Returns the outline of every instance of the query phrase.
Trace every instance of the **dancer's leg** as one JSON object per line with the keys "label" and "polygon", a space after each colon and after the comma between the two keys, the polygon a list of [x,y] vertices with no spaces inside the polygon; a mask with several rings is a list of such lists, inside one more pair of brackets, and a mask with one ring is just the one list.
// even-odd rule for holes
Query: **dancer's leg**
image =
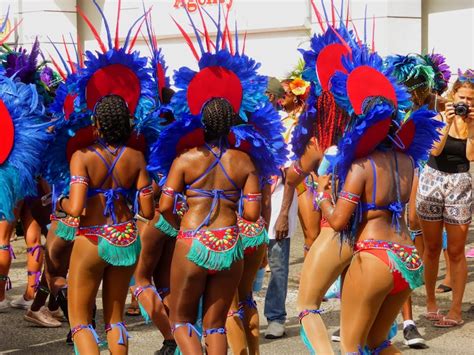
{"label": "dancer's leg", "polygon": [[183,240],[177,240],[174,252],[171,271],[170,318],[170,322],[174,329],[174,337],[180,349],[183,354],[201,354],[202,350],[199,336],[197,335],[192,326],[196,320],[198,310],[199,300],[205,289],[207,277],[207,270],[200,267],[188,260],[186,256],[190,248]]}
{"label": "dancer's leg", "polygon": [[41,244],[41,228],[37,221],[32,216],[30,209],[25,202],[21,211],[21,219],[25,235],[25,239],[27,247],[27,261],[28,281],[25,292],[23,296],[25,300],[30,300],[34,298],[35,292],[39,284],[42,266],[43,264],[43,248]]}
{"label": "dancer's leg", "polygon": [[220,271],[213,275],[208,276],[204,298],[203,311],[203,330],[205,338],[206,352],[209,355],[221,355],[227,353],[227,338],[224,330],[228,311],[242,275],[243,269],[243,261],[239,261],[233,263],[230,269]]}
{"label": "dancer's leg", "polygon": [[232,304],[230,308],[231,311],[238,311],[240,308],[243,313],[243,321],[236,315],[227,318],[226,326],[228,334],[227,335],[229,346],[233,354],[246,354],[248,349],[248,354],[259,354],[259,319],[258,312],[252,297],[252,289],[256,274],[262,262],[266,249],[266,245],[261,245],[252,253],[244,256],[244,267],[241,280],[237,289],[238,296],[233,298]]}
{"label": "dancer's leg", "polygon": [[142,247],[135,274],[135,286],[130,287],[133,291],[138,290],[134,293],[138,296],[138,301],[166,340],[173,339],[168,317],[166,311],[160,298],[153,287],[149,287],[152,283],[152,276],[161,257],[165,243],[168,237],[153,226],[156,221],[151,221],[149,225],[142,222],[138,222],[140,236],[141,238]]}
{"label": "dancer's leg", "polygon": [[[320,235],[315,242],[309,252],[307,257],[304,262],[301,274],[297,303],[297,309],[299,313],[305,310],[314,310],[319,309],[325,293],[343,271],[350,263],[352,256],[352,248],[346,243],[340,244],[339,238],[333,230],[329,228],[322,228]],[[303,318],[301,322],[307,337],[316,353],[332,353],[332,346],[328,336],[326,328],[323,321],[319,315],[315,313],[310,313]]]}
{"label": "dancer's leg", "polygon": [[[75,239],[71,256],[71,260],[68,279],[68,305],[69,321],[71,330],[78,326],[86,326],[92,323],[92,310],[95,304],[95,300],[99,286],[103,277],[104,271],[108,264],[101,259],[98,254],[96,245],[84,237],[80,236]],[[74,343],[77,349],[80,354],[99,354],[99,348],[93,333],[90,329],[82,329],[74,335]],[[116,282],[122,282],[117,279]]]}
{"label": "dancer's leg", "polygon": [[6,221],[0,221],[0,301],[3,301],[5,298],[5,292],[6,288],[9,284],[9,280],[8,275],[11,264],[12,258],[12,251],[10,243],[10,239],[14,228],[14,224]]}
{"label": "dancer's leg", "polygon": [[393,276],[388,266],[382,260],[371,254],[366,252],[362,252],[355,255],[345,277],[342,293],[341,306],[341,343],[343,352],[357,352],[359,347],[364,347],[371,331],[380,311],[384,305],[386,299],[394,299],[391,303],[393,307],[390,311],[390,317],[385,317],[383,322],[379,323],[382,327],[375,335],[371,335],[371,341],[379,341],[378,335],[383,335],[379,344],[371,343],[375,347],[379,346],[383,341],[387,339],[390,327],[397,315],[406,299],[410,293],[409,291],[400,292],[388,298],[387,297],[393,288]]}
{"label": "dancer's leg", "polygon": [[107,341],[111,354],[128,354],[128,341],[127,333],[124,328],[123,322],[123,317],[125,304],[128,291],[128,287],[136,265],[125,267],[117,267],[109,265],[104,271],[102,300],[103,298],[104,322],[111,325],[111,329],[107,331]]}

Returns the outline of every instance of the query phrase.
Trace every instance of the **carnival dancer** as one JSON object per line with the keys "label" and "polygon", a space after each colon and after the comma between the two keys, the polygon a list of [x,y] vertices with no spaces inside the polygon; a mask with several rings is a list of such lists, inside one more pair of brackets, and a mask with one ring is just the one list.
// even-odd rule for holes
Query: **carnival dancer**
{"label": "carnival dancer", "polygon": [[[173,229],[160,214],[156,203],[154,218],[150,221],[138,217],[137,222],[142,248],[135,272],[134,277],[135,282],[130,288],[134,297],[137,299],[140,312],[144,318],[146,323],[152,322],[160,331],[164,339],[162,348],[157,352],[164,355],[173,354],[176,348],[176,343],[172,334],[168,316],[169,303],[171,259],[173,254],[176,234]],[[144,133],[148,121],[157,121],[164,126],[170,122],[170,117],[166,119],[160,116],[173,115],[169,105],[173,92],[169,87],[169,79],[166,75],[166,66],[163,55],[158,47],[155,33],[152,26],[151,15],[147,15],[145,19],[147,38],[147,42],[151,50],[150,65],[153,75],[156,110],[143,122],[138,122],[138,128]],[[155,179],[153,185],[156,202],[158,202],[161,191],[158,177],[154,175]],[[154,128],[160,128],[156,124]],[[150,147],[151,142],[147,141]]]}
{"label": "carnival dancer", "polygon": [[[9,303],[5,297],[5,288],[10,289],[11,285],[8,273],[11,262],[15,255],[10,244],[10,240],[16,220],[20,213],[20,203],[24,198],[36,196],[37,192],[37,175],[39,174],[41,158],[52,135],[48,131],[48,120],[45,114],[43,100],[37,86],[31,84],[36,80],[40,80],[36,59],[39,49],[37,42],[29,55],[22,49],[14,53],[7,46],[0,67],[0,79],[1,85],[0,104],[2,111],[2,133],[4,137],[1,144],[0,167],[1,190],[0,219],[0,309],[8,308]],[[35,292],[41,272],[42,262],[41,232],[35,226],[30,212],[25,209],[23,215],[29,218],[24,220],[27,232],[28,262],[28,280],[27,289],[22,297],[13,301],[13,306],[24,308],[29,306]],[[0,43],[2,46],[16,27],[15,26]]]}
{"label": "carnival dancer", "polygon": [[[414,111],[425,105],[432,110],[439,111],[444,104],[444,100],[440,95],[446,88],[449,81],[450,73],[449,69],[444,61],[444,57],[435,54],[423,56],[411,54],[406,56],[399,55],[386,57],[385,63],[400,84],[405,85],[411,96],[411,100],[413,104],[411,110],[406,113],[407,117]],[[419,172],[418,167],[415,171],[410,198],[407,209],[408,225],[412,239],[420,256],[423,257],[424,248],[423,239],[420,222],[416,213],[416,192],[418,188]],[[404,340],[405,344],[413,348],[421,348],[426,343],[417,328],[413,318],[411,296],[402,308]],[[442,73],[439,68],[444,68]]]}
{"label": "carnival dancer", "polygon": [[[244,45],[240,46],[237,33],[231,36],[228,26],[226,13],[224,25],[220,19],[216,21],[217,39],[211,39],[202,16],[203,28],[199,31],[189,16],[198,41],[199,49],[195,49],[185,31],[179,27],[199,63],[199,73],[185,67],[177,71],[174,78],[178,90],[172,100],[173,111],[177,120],[163,131],[152,155],[150,169],[154,172],[162,172],[166,177],[159,205],[162,216],[178,231],[171,272],[170,318],[175,338],[181,351],[185,354],[202,353],[200,336],[193,325],[197,316],[199,299],[203,295],[203,330],[207,351],[214,354],[227,353],[226,331],[225,326],[227,314],[243,271],[243,243],[239,233],[237,212],[240,199],[242,206],[242,218],[250,222],[256,222],[260,216],[260,178],[270,176],[276,173],[281,160],[275,153],[281,150],[285,152],[284,142],[280,141],[280,146],[271,146],[264,136],[269,132],[281,135],[282,127],[277,114],[265,95],[267,79],[257,74],[258,64],[243,53]],[[179,223],[175,213],[175,201],[179,194],[186,196],[188,210]]]}
{"label": "carnival dancer", "polygon": [[[330,23],[325,27],[318,9],[313,1],[313,8],[319,20],[319,24],[323,33],[312,37],[310,50],[302,51],[305,62],[305,67],[302,77],[312,83],[306,111],[300,118],[299,122],[294,131],[292,139],[292,148],[296,161],[288,171],[287,182],[292,186],[297,186],[313,171],[318,168],[323,158],[324,153],[327,148],[336,145],[349,121],[349,116],[336,103],[330,90],[330,79],[337,70],[344,70],[341,61],[343,57],[350,55],[351,49],[359,46],[355,37],[342,21]],[[320,315],[320,306],[326,292],[349,263],[352,257],[352,249],[347,242],[340,243],[333,230],[325,221],[321,226],[321,233],[311,248],[304,262],[301,274],[297,305],[300,316],[302,338],[309,350],[318,353],[332,353],[332,347],[323,321]],[[291,195],[283,201],[283,206],[288,206]],[[281,210],[285,214],[285,207]],[[316,272],[318,277],[314,278]]]}
{"label": "carnival dancer", "polygon": [[[91,323],[92,307],[100,283],[104,278],[104,314],[109,347],[112,352],[122,352],[128,349],[127,333],[123,320],[123,309],[128,287],[140,250],[140,243],[130,205],[145,218],[151,219],[154,213],[152,191],[144,157],[139,148],[140,139],[132,134],[132,123],[148,116],[154,107],[150,72],[146,65],[147,60],[132,48],[138,33],[132,38],[132,30],[146,15],[141,16],[130,28],[122,46],[117,35],[113,43],[108,23],[99,5],[94,1],[107,29],[107,47],[100,37],[96,36],[101,52],[93,53],[87,51],[84,66],[78,73],[71,94],[77,96],[74,100],[74,109],[86,112],[94,117],[94,126],[85,127],[77,131],[73,140],[67,143],[67,158],[71,158],[70,199],[64,196],[58,199],[57,208],[65,211],[76,223],[77,231],[73,248],[68,279],[68,310],[72,334],[77,350],[85,352],[98,351],[98,339]],[[79,7],[79,12],[94,34],[98,33]],[[87,199],[87,211],[82,212]],[[119,34],[119,20],[115,31]],[[117,13],[120,19],[120,2]]]}
{"label": "carnival dancer", "polygon": [[[467,268],[464,249],[471,218],[472,193],[471,184],[471,176],[469,172],[469,162],[474,160],[474,147],[472,141],[474,134],[474,75],[472,69],[465,72],[459,71],[458,76],[448,96],[448,101],[445,105],[445,110],[438,116],[446,125],[441,132],[441,140],[432,150],[427,165],[421,173],[416,200],[416,207],[423,231],[424,239],[424,259],[426,264],[425,273],[427,300],[427,318],[436,322],[434,326],[446,328],[463,324],[461,313],[462,300],[466,284]],[[442,242],[443,225],[447,232],[447,251],[450,263],[452,290],[453,294],[451,306],[447,315],[443,315],[436,304],[435,290]]]}
{"label": "carnival dancer", "polygon": [[[430,148],[438,137],[437,129],[441,124],[432,118],[435,112],[423,110],[415,111],[408,120],[402,123],[406,109],[410,105],[407,92],[395,82],[394,78],[383,72],[383,61],[376,53],[372,53],[365,47],[352,49],[351,59],[343,59],[342,63],[346,72],[337,72],[331,80],[333,93],[339,105],[354,117],[338,145],[339,154],[334,164],[339,186],[331,189],[330,176],[319,176],[318,181],[318,195],[316,200],[329,224],[337,231],[341,231],[341,237],[355,247],[353,259],[345,276],[341,302],[341,339],[343,353],[358,353],[366,350],[379,353],[385,350],[398,351],[387,338],[393,322],[412,290],[423,284],[423,269],[421,259],[412,242],[402,214],[410,195],[414,166],[425,158]],[[338,191],[337,203],[332,202],[333,191]],[[393,184],[380,184],[379,181],[393,181]]]}

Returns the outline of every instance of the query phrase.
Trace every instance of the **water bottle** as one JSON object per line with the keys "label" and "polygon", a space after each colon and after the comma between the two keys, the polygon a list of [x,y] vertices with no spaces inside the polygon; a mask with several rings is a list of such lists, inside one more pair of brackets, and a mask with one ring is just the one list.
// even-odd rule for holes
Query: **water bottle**
{"label": "water bottle", "polygon": [[317,172],[318,176],[325,175],[326,175],[331,172],[329,170],[331,167],[332,163],[337,155],[338,154],[338,150],[337,146],[330,146],[332,147],[327,148],[325,152],[322,160],[320,164]]}

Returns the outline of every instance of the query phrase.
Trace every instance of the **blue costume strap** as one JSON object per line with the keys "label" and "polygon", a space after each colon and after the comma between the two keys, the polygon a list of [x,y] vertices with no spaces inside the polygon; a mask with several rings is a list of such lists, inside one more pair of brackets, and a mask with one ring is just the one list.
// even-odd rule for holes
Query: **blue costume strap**
{"label": "blue costume strap", "polygon": [[161,296],[157,290],[154,285],[148,284],[150,285],[142,286],[137,286],[133,292],[134,297],[138,299],[138,298],[141,294],[143,292],[148,289],[151,289],[160,300],[161,301],[162,301],[162,297]]}
{"label": "blue costume strap", "polygon": [[97,344],[100,344],[100,340],[99,337],[92,324],[87,324],[89,325],[78,325],[71,329],[71,334],[73,341],[75,335],[78,332],[82,330],[89,330],[92,334]]}
{"label": "blue costume strap", "polygon": [[192,331],[193,331],[199,336],[197,337],[201,337],[202,335],[196,328],[193,324],[189,323],[177,323],[172,326],[171,330],[173,334],[178,328],[183,327],[187,327],[188,329],[188,336],[191,337],[192,335]]}
{"label": "blue costume strap", "polygon": [[115,328],[119,328],[120,336],[118,343],[120,345],[126,345],[124,340],[128,340],[130,337],[128,331],[127,331],[125,323],[121,322],[117,322],[119,323],[114,323],[106,324],[105,327],[105,331],[108,332],[114,329]]}
{"label": "blue costume strap", "polygon": [[227,328],[221,327],[219,328],[211,328],[204,331],[204,337],[207,337],[209,335],[218,334],[223,335],[227,334],[226,329]]}
{"label": "blue costume strap", "polygon": [[383,343],[376,348],[371,350],[371,353],[374,355],[378,355],[385,349],[391,346],[392,344],[390,340],[385,340]]}
{"label": "blue costume strap", "polygon": [[[114,224],[118,223],[117,222],[115,211],[115,201],[120,199],[120,195],[125,196],[131,191],[120,186],[120,183],[114,175],[113,171],[120,158],[125,150],[125,146],[123,146],[118,149],[118,154],[110,165],[105,158],[94,148],[89,149],[94,152],[102,161],[107,168],[108,169],[107,173],[99,187],[100,188],[90,188],[88,192],[89,198],[98,194],[103,194],[105,198],[105,206],[103,214],[105,216],[111,216]],[[106,181],[110,177],[112,177],[113,181],[117,186],[116,188],[104,189],[102,188]],[[134,203],[134,209],[138,206]]]}
{"label": "blue costume strap", "polygon": [[[197,179],[190,184],[186,185],[186,190],[194,192],[198,195],[192,196],[187,196],[187,198],[212,198],[210,210],[208,214],[205,218],[194,231],[195,233],[205,226],[209,225],[212,214],[217,206],[220,199],[224,199],[229,201],[233,201],[232,198],[240,197],[241,193],[240,189],[230,177],[226,171],[220,160],[226,149],[220,145],[218,154],[213,151],[210,146],[206,144],[207,148],[215,158],[215,159]],[[199,189],[190,186],[201,180],[211,172],[218,165],[230,183],[234,186],[235,190],[213,189],[211,190]],[[175,194],[175,207],[176,205],[177,194]]]}
{"label": "blue costume strap", "polygon": [[244,301],[239,302],[239,307],[243,307],[247,306],[249,308],[253,309],[257,309],[257,304],[253,297],[252,293],[250,293],[246,298]]}
{"label": "blue costume strap", "polygon": [[303,318],[310,314],[319,314],[319,315],[323,313],[324,311],[321,309],[306,309],[302,311],[301,311],[298,316],[300,322],[301,322]]}

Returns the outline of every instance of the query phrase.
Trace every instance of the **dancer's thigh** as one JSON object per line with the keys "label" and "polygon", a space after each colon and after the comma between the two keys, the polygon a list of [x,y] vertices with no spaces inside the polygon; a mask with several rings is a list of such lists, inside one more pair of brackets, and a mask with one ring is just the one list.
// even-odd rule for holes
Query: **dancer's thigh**
{"label": "dancer's thigh", "polygon": [[320,235],[312,246],[303,264],[301,275],[298,299],[298,305],[299,311],[305,309],[319,306],[327,290],[331,285],[349,264],[352,257],[352,248],[346,243],[340,244],[339,238],[333,230],[329,228],[322,228]]}
{"label": "dancer's thigh", "polygon": [[213,275],[209,275],[205,291],[203,309],[203,327],[209,329],[209,328],[224,327],[228,311],[238,286],[239,281],[242,275],[243,269],[243,261],[238,261],[233,263],[230,269],[220,271]]}
{"label": "dancer's thigh", "polygon": [[102,279],[104,271],[108,264],[99,257],[96,245],[84,237],[78,236],[75,241],[71,256],[71,260],[68,278],[68,302],[69,318],[71,327],[81,324],[87,324],[91,322],[91,311],[95,303],[96,295]]}
{"label": "dancer's thigh", "polygon": [[260,267],[265,253],[267,249],[267,245],[261,245],[251,254],[244,257],[243,270],[241,280],[238,287],[239,301],[243,301],[250,295],[252,291],[253,285],[257,272]]}
{"label": "dancer's thigh", "polygon": [[142,247],[138,263],[136,269],[135,276],[137,284],[151,283],[153,273],[162,255],[164,245],[167,237],[160,231],[154,227],[154,220],[147,224],[140,221],[137,222],[138,225],[140,238]]}
{"label": "dancer's thigh", "polygon": [[200,267],[188,260],[186,256],[190,249],[186,242],[177,239],[173,257],[171,271],[170,316],[171,323],[180,323],[185,322],[194,323],[196,319],[198,310],[199,300],[205,289],[208,274],[206,269]]}
{"label": "dancer's thigh", "polygon": [[352,262],[345,276],[342,292],[341,305],[341,338],[343,350],[348,352],[353,351],[357,351],[359,345],[364,347],[370,330],[385,299],[393,287],[393,277],[388,266],[381,260],[375,256],[366,252],[362,252],[354,255]]}

